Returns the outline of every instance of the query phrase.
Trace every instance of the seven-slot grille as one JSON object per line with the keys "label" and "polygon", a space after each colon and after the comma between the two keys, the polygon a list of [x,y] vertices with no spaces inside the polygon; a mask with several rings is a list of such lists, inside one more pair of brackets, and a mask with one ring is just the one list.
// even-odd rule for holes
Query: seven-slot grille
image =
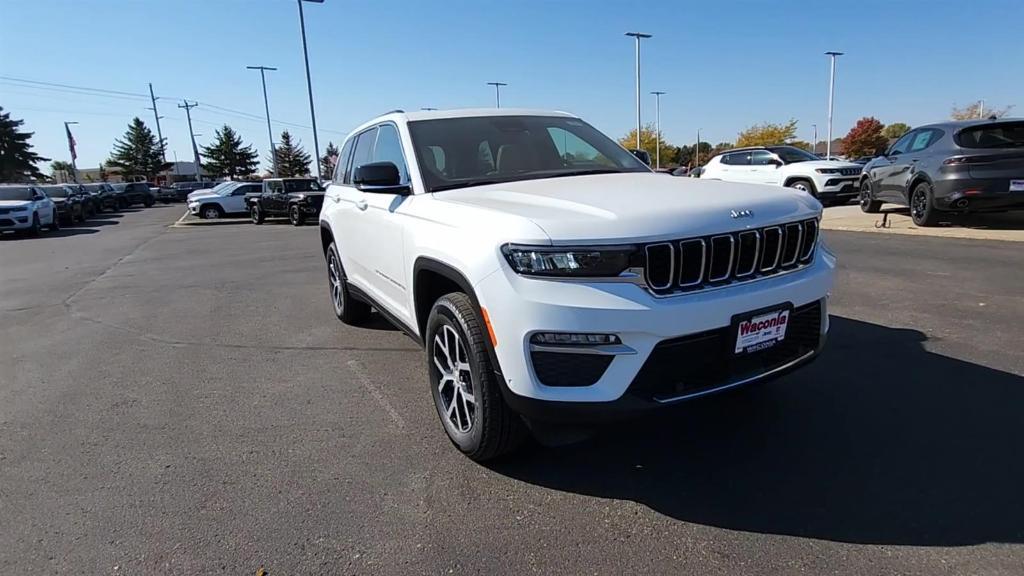
{"label": "seven-slot grille", "polygon": [[811,219],[755,229],[675,241],[653,243],[645,246],[645,280],[650,290],[658,294],[667,294],[692,291],[748,280],[799,268],[811,262],[817,242],[818,224],[817,219]]}
{"label": "seven-slot grille", "polygon": [[856,167],[854,168],[843,168],[839,169],[840,174],[846,176],[851,176],[858,175],[862,172],[862,168]]}

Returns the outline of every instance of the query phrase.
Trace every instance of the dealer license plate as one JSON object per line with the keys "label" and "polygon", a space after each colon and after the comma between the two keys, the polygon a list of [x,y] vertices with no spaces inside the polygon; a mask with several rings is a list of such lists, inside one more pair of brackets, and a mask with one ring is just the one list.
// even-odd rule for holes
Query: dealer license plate
{"label": "dealer license plate", "polygon": [[758,352],[773,347],[784,340],[791,312],[790,308],[784,308],[742,319],[738,322],[736,331],[735,354]]}
{"label": "dealer license plate", "polygon": [[1009,189],[1011,191],[1024,191],[1024,180],[1010,180]]}

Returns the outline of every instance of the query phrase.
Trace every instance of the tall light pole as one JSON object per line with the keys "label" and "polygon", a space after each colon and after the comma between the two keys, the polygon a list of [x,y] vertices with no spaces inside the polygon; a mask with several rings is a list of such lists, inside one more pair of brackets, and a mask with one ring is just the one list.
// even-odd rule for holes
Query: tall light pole
{"label": "tall light pole", "polygon": [[303,6],[303,2],[323,3],[325,0],[297,0],[300,22],[300,26],[302,38],[304,58],[311,117],[315,156],[317,171],[317,178],[319,178],[321,173],[319,149],[314,106],[308,57],[308,53],[304,22]]}
{"label": "tall light pole", "polygon": [[831,156],[832,131],[833,119],[833,112],[834,92],[835,80],[836,58],[844,54],[842,52],[832,51],[824,53],[830,56],[831,64],[829,95],[827,129],[826,159]]}
{"label": "tall light pole", "polygon": [[697,129],[696,137],[695,154],[694,169],[699,168],[699,155],[700,133],[700,128]]}
{"label": "tall light pole", "polygon": [[162,135],[160,120],[164,117],[159,116],[156,103],[157,97],[155,97],[153,90],[152,83],[149,83],[149,89],[151,98],[152,106],[150,109],[154,112],[156,127],[158,135],[158,140],[160,144],[161,154],[162,159],[166,164],[165,146]]}
{"label": "tall light pole", "polygon": [[812,124],[813,133],[812,142],[812,146],[811,153],[816,155],[816,145],[818,136],[817,133],[817,124]]}
{"label": "tall light pole", "polygon": [[196,174],[196,181],[203,182],[201,164],[198,150],[195,139],[195,134],[192,127],[190,112],[191,108],[197,107],[199,103],[190,103],[186,100],[183,100],[183,104],[179,104],[178,107],[184,109],[187,117],[191,143],[193,151]]}
{"label": "tall light pole", "polygon": [[78,178],[76,162],[77,155],[76,148],[76,143],[70,131],[69,126],[78,124],[78,121],[65,121],[64,123],[67,137],[72,167],[72,177],[75,183],[78,183]]}
{"label": "tall light pole", "polygon": [[509,85],[507,83],[499,82],[489,82],[486,84],[494,86],[495,90],[496,104],[496,108],[500,108],[500,87]]}
{"label": "tall light pole", "polygon": [[660,96],[667,93],[663,91],[653,91],[650,93],[656,96],[656,166],[656,170],[660,170],[660,148],[661,144],[660,137]]}
{"label": "tall light pole", "polygon": [[269,141],[271,154],[273,175],[277,178],[278,172],[276,153],[273,142],[273,136],[269,112],[269,108],[266,85],[265,78],[265,71],[276,71],[277,69],[272,67],[258,66],[247,66],[247,69],[260,70],[261,78],[267,123]]}
{"label": "tall light pole", "polygon": [[641,39],[652,38],[651,34],[636,32],[628,32],[624,35],[635,38],[635,85],[636,97],[636,148],[641,150],[641,120],[640,77],[640,49]]}

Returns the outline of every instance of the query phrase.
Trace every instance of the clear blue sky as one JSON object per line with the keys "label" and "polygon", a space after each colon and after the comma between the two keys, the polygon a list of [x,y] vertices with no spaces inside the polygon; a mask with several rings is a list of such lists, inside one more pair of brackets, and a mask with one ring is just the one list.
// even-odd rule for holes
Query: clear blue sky
{"label": "clear blue sky", "polygon": [[[1024,50],[1020,46],[1019,24],[1024,20],[1024,2],[1016,0],[725,1],[721,2],[503,1],[326,0],[325,4],[305,4],[311,65],[322,147],[370,117],[394,108],[493,106],[492,81],[504,81],[502,105],[561,109],[577,113],[611,136],[620,137],[634,125],[633,43],[622,34],[633,29],[655,35],[643,45],[644,121],[654,119],[654,90],[662,90],[662,128],[668,142],[690,143],[698,126],[705,141],[733,141],[740,130],[756,122],[797,119],[800,139],[810,140],[813,122],[824,140],[828,73],[826,50],[845,51],[839,62],[834,132],[841,137],[860,116],[873,115],[885,123],[900,121],[913,125],[945,119],[952,105],[983,99],[995,106],[1015,105],[1017,115],[1024,115]],[[169,149],[184,161],[191,158],[184,112],[176,107],[182,97],[263,117],[258,73],[244,67],[259,64],[280,68],[268,76],[272,119],[310,125],[296,4],[289,0],[0,0],[0,76],[142,94],[154,83]],[[148,101],[130,96],[115,98],[29,86],[0,78],[0,105],[34,132],[37,152],[54,159],[68,160],[62,122],[75,119],[80,168],[97,166],[134,115],[153,125]],[[228,122],[266,157],[267,139],[264,121],[199,105],[193,116],[200,144],[208,143],[216,127]],[[288,127],[312,151],[311,130]]]}

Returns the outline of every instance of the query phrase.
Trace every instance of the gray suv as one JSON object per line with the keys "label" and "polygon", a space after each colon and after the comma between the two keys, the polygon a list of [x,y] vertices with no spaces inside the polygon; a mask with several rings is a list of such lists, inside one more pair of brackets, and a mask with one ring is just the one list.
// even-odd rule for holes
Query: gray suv
{"label": "gray suv", "polygon": [[1024,209],[1024,119],[991,119],[956,121],[918,127],[901,137],[883,155],[868,162],[864,167],[860,182],[860,205],[863,212],[876,213],[884,201],[908,206],[914,223],[919,226],[932,226],[938,223],[944,213],[993,212]]}

